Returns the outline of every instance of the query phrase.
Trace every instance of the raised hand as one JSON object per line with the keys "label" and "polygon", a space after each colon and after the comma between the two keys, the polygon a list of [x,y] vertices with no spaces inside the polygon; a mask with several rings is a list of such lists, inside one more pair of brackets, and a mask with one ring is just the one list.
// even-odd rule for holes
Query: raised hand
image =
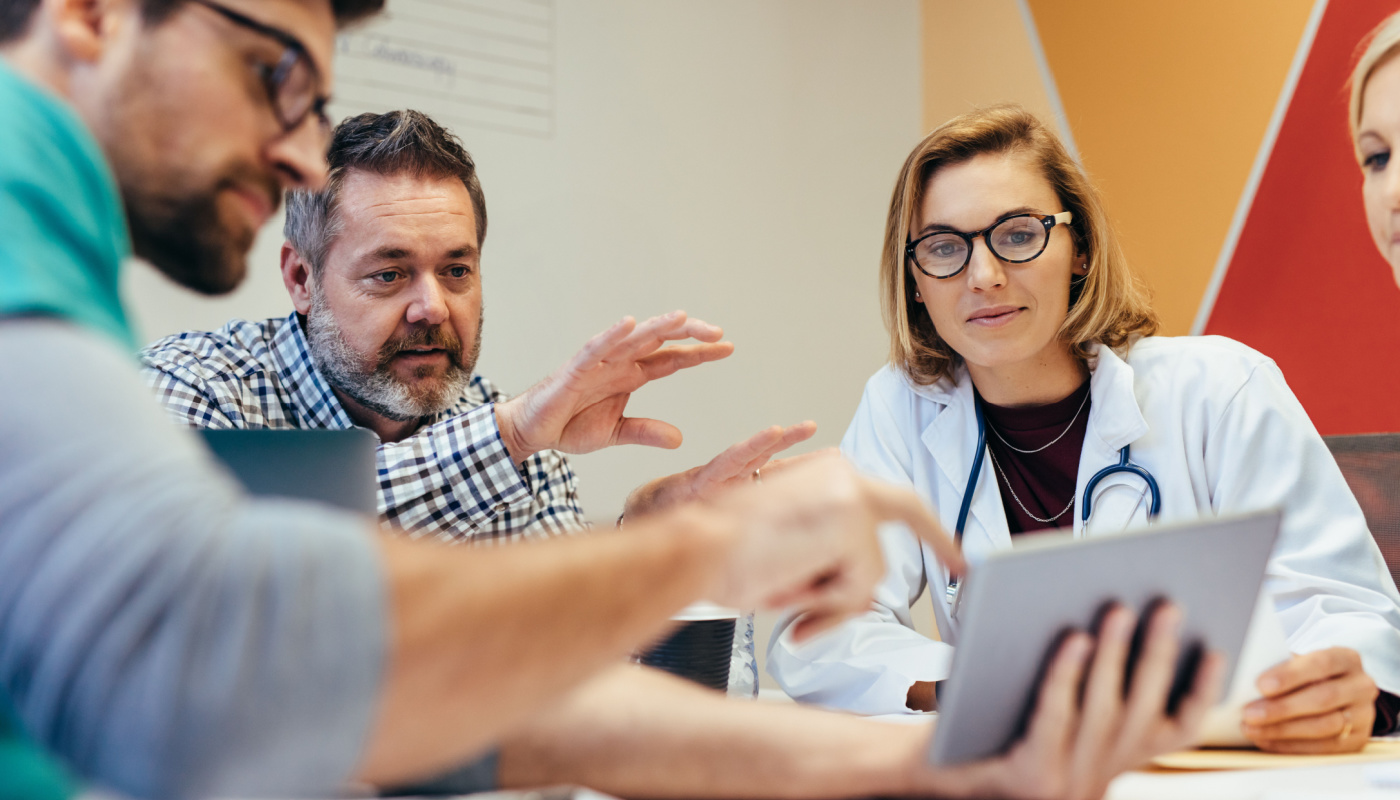
{"label": "raised hand", "polygon": [[624,516],[631,518],[679,503],[712,498],[725,489],[737,487],[755,480],[762,468],[770,476],[816,454],[812,454],[773,461],[773,456],[811,437],[816,432],[816,424],[810,420],[788,427],[772,426],[728,448],[706,464],[683,472],[656,479],[636,489],[628,496],[624,509]]}
{"label": "raised hand", "polygon": [[791,632],[799,641],[868,609],[877,583],[885,572],[877,535],[877,525],[888,520],[904,522],[915,535],[929,543],[942,562],[958,573],[964,564],[955,544],[917,496],[907,490],[862,477],[839,454],[813,456],[767,480],[719,494],[706,508],[729,514],[737,536],[718,584],[707,597],[717,602],[736,608],[783,608],[803,613]]}
{"label": "raised hand", "polygon": [[1097,639],[1081,632],[1065,637],[1038,691],[1034,715],[1023,739],[1004,756],[939,772],[922,765],[915,768],[912,790],[958,797],[1027,797],[1093,800],[1102,796],[1114,776],[1145,764],[1156,755],[1191,745],[1209,708],[1216,702],[1223,681],[1224,660],[1214,652],[1202,658],[1191,690],[1171,716],[1165,711],[1179,655],[1180,610],[1171,605],[1160,606],[1149,621],[1144,646],[1125,689],[1125,676],[1137,619],[1133,613],[1119,606],[1104,617]]}
{"label": "raised hand", "polygon": [[[496,417],[505,446],[517,464],[540,450],[553,449],[580,454],[619,444],[637,444],[672,449],[679,446],[683,437],[677,428],[660,420],[625,417],[624,411],[631,394],[650,381],[668,376],[679,370],[727,357],[733,350],[733,344],[719,342],[723,330],[700,320],[689,319],[683,311],[676,311],[638,324],[630,316],[589,340],[569,362],[519,396],[495,405]],[[662,347],[669,341],[694,339],[699,343]]]}
{"label": "raised hand", "polygon": [[1375,717],[1375,702],[1379,691],[1375,683],[1364,671],[1360,656],[1354,649],[1337,647],[1296,656],[1262,674],[1256,683],[1264,697],[1248,705],[1243,712],[1243,733],[1261,749],[1281,753],[1308,754],[1358,752],[1369,742]]}

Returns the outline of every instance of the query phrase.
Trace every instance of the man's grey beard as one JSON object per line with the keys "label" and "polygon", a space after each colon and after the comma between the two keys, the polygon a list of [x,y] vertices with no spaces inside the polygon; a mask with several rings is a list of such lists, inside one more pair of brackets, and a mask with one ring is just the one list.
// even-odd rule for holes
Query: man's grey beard
{"label": "man's grey beard", "polygon": [[482,323],[480,316],[475,337],[469,352],[463,353],[455,337],[456,348],[448,347],[449,364],[437,391],[417,390],[394,376],[390,369],[392,359],[399,351],[403,341],[389,341],[374,357],[375,363],[371,369],[365,370],[364,358],[350,347],[333,315],[327,307],[318,285],[313,281],[311,291],[312,304],[307,317],[307,338],[312,358],[321,373],[331,385],[371,411],[391,420],[404,422],[438,414],[456,402],[466,391],[480,351]]}

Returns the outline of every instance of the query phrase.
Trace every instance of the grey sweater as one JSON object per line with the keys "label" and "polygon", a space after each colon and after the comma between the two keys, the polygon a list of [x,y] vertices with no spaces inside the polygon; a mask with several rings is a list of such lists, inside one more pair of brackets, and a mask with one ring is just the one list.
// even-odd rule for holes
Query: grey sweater
{"label": "grey sweater", "polygon": [[359,518],[297,503],[251,501],[213,461],[193,434],[170,423],[138,375],[136,360],[99,335],[56,320],[0,318],[0,688],[9,693],[27,730],[89,781],[136,797],[161,799],[212,796],[313,796],[331,793],[350,776],[365,747],[384,666],[387,637],[386,590],[369,523]]}

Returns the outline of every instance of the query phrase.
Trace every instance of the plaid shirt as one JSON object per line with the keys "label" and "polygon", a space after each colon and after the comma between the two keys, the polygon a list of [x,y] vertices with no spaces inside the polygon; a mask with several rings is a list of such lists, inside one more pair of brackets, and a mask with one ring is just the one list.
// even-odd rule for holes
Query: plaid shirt
{"label": "plaid shirt", "polygon": [[[450,540],[491,540],[507,537],[540,537],[587,527],[577,499],[577,481],[564,455],[553,450],[536,453],[517,469],[501,440],[493,405],[504,398],[484,377],[474,376],[465,395],[405,440],[378,445],[379,512],[384,523],[414,535]],[[179,422],[193,427],[219,429],[347,429],[355,426],[312,359],[296,313],[285,318],[256,322],[234,320],[217,332],[187,332],[156,341],[140,354],[147,380]]]}

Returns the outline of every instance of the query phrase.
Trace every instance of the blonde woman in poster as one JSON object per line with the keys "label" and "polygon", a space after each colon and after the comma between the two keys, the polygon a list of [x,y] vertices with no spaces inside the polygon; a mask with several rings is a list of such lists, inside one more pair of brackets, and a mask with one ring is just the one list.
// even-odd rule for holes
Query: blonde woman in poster
{"label": "blonde woman in poster", "polygon": [[[995,107],[957,117],[928,135],[907,158],[891,200],[881,270],[881,298],[892,341],[891,362],[871,379],[841,448],[860,469],[921,493],[949,531],[961,531],[963,551],[972,563],[1034,531],[1072,527],[1076,535],[1100,535],[1147,524],[1280,507],[1285,517],[1265,584],[1295,657],[1260,677],[1266,699],[1246,708],[1244,734],[1264,749],[1286,752],[1342,752],[1360,750],[1374,730],[1390,730],[1400,687],[1400,598],[1336,463],[1271,359],[1223,337],[1161,337],[1145,290],[1128,268],[1097,190],[1054,134],[1019,107]],[[864,713],[883,714],[932,709],[934,682],[944,678],[959,633],[948,572],[908,534],[895,528],[883,537],[888,571],[871,612],[812,642],[796,645],[788,635],[773,636],[768,669],[788,693],[801,700]],[[929,589],[942,642],[931,641],[913,630],[911,608]],[[1164,208],[1162,225],[1176,224]]]}

